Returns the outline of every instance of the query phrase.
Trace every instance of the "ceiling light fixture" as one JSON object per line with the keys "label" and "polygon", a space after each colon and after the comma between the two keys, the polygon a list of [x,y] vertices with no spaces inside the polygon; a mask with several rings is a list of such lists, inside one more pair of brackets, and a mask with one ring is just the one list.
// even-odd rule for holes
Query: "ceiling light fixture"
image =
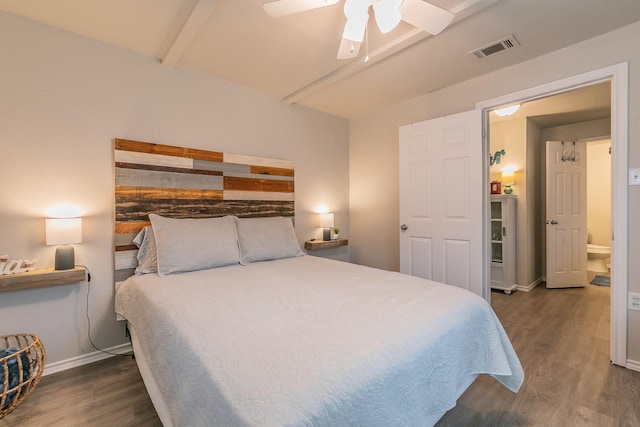
{"label": "ceiling light fixture", "polygon": [[[344,13],[347,19],[337,57],[339,59],[348,59],[356,57],[364,36],[369,16],[369,8],[373,7],[376,23],[382,33],[388,33],[398,26],[401,20],[417,28],[436,36],[451,23],[455,15],[449,11],[422,0],[345,0],[344,7]],[[337,3],[340,0],[271,0],[263,3],[264,10],[273,17],[278,17],[323,7]]]}
{"label": "ceiling light fixture", "polygon": [[520,104],[517,104],[494,110],[495,113],[499,116],[504,117],[509,116],[513,114],[519,110],[520,106]]}

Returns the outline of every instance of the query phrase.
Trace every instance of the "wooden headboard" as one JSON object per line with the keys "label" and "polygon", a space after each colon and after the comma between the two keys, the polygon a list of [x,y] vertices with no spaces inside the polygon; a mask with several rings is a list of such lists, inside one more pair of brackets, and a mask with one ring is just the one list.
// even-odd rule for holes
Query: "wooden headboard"
{"label": "wooden headboard", "polygon": [[115,282],[119,282],[132,275],[137,264],[137,248],[133,243],[136,234],[149,223],[149,213],[176,218],[200,218],[233,215],[240,217],[262,217],[277,216],[294,217],[294,172],[293,163],[289,161],[255,157],[120,139],[114,139],[115,180]]}

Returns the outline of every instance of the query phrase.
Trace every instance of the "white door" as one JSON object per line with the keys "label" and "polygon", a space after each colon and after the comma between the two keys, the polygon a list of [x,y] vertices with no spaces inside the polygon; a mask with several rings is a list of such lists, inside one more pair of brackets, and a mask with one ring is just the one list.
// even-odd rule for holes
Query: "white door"
{"label": "white door", "polygon": [[569,142],[547,141],[546,154],[547,181],[546,190],[546,214],[547,262],[547,288],[583,287],[587,285],[587,239],[586,200],[587,196],[586,177],[586,142]]}
{"label": "white door", "polygon": [[400,175],[400,266],[401,272],[461,287],[483,296],[483,196],[482,161],[489,161],[482,154],[481,110],[476,110],[400,127],[399,165]]}

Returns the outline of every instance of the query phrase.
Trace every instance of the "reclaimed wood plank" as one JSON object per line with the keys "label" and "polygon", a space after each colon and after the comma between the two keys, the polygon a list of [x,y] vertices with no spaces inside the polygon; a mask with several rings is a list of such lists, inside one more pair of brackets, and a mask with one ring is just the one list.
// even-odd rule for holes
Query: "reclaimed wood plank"
{"label": "reclaimed wood plank", "polygon": [[294,169],[294,163],[291,161],[258,157],[228,153],[224,153],[224,162],[259,166],[265,166],[279,168],[290,169]]}
{"label": "reclaimed wood plank", "polygon": [[154,171],[116,168],[116,186],[178,188],[200,189],[223,190],[223,176],[218,176],[202,175]]}
{"label": "reclaimed wood plank", "polygon": [[264,166],[252,165],[250,168],[250,172],[253,174],[269,175],[278,176],[283,176],[294,177],[294,170],[289,168],[284,168]]}
{"label": "reclaimed wood plank", "polygon": [[186,188],[159,188],[145,187],[123,186],[116,185],[115,190],[116,202],[124,202],[134,200],[151,200],[174,199],[187,200],[196,199],[223,199],[223,190],[196,189]]}
{"label": "reclaimed wood plank", "polygon": [[207,170],[220,172],[224,174],[231,173],[250,173],[251,169],[249,165],[229,163],[211,162],[208,161],[194,160],[194,164],[193,167],[202,170]]}
{"label": "reclaimed wood plank", "polygon": [[151,170],[165,172],[171,172],[193,174],[209,175],[222,176],[223,172],[215,170],[209,170],[193,168],[184,168],[169,166],[164,166],[145,164],[136,163],[116,162],[116,168],[132,169]]}
{"label": "reclaimed wood plank", "polygon": [[294,182],[294,177],[287,176],[267,175],[261,175],[257,174],[245,173],[225,172],[223,176],[228,177],[240,178],[253,179],[265,180],[280,181],[289,181]]}
{"label": "reclaimed wood plank", "polygon": [[203,160],[223,162],[224,153],[220,152],[181,147],[159,144],[116,138],[114,141],[114,146],[116,150],[124,150],[129,151],[180,157]]}
{"label": "reclaimed wood plank", "polygon": [[294,201],[295,193],[268,192],[260,191],[233,191],[225,190],[223,196],[224,200],[269,200],[290,201]]}
{"label": "reclaimed wood plank", "polygon": [[56,270],[52,268],[48,268],[38,269],[28,272],[5,275],[0,275],[0,292],[21,290],[26,289],[31,289],[68,284],[84,282],[86,279],[86,268],[78,266],[74,268],[66,270]]}
{"label": "reclaimed wood plank", "polygon": [[224,176],[224,190],[249,191],[285,192],[294,192],[294,181],[280,181],[267,179],[251,178],[246,178],[228,177]]}
{"label": "reclaimed wood plank", "polygon": [[150,220],[149,222],[148,217],[146,220],[134,221],[129,222],[121,221],[116,221],[115,226],[115,231],[116,235],[120,234],[133,233],[137,234],[143,228],[148,225],[150,225]]}
{"label": "reclaimed wood plank", "polygon": [[[148,221],[148,213],[155,213],[162,216],[176,218],[196,218],[219,217],[227,215],[232,215],[240,217],[252,217],[267,216],[295,216],[295,206],[294,201],[260,200],[158,200],[147,203],[116,203],[116,227],[122,223],[127,224],[131,223],[142,224]],[[144,226],[134,227],[139,231]],[[125,228],[128,233],[131,228]]]}
{"label": "reclaimed wood plank", "polygon": [[305,241],[305,249],[312,251],[317,251],[337,248],[339,247],[348,246],[348,239],[340,238],[339,239],[327,241],[321,241],[317,240],[313,241]]}
{"label": "reclaimed wood plank", "polygon": [[138,266],[137,255],[138,250],[130,250],[128,251],[115,251],[115,270],[134,269]]}
{"label": "reclaimed wood plank", "polygon": [[117,234],[116,232],[115,237],[115,245],[116,247],[129,245],[133,244],[133,240],[137,234],[138,233],[125,233]]}
{"label": "reclaimed wood plank", "polygon": [[193,167],[194,160],[190,158],[178,157],[155,154],[143,153],[119,150],[114,151],[114,158],[116,163],[124,163],[157,166],[176,167],[186,169],[192,169]]}
{"label": "reclaimed wood plank", "polygon": [[138,250],[138,246],[132,243],[133,244],[127,245],[117,245],[115,246],[115,250],[116,252],[123,251]]}

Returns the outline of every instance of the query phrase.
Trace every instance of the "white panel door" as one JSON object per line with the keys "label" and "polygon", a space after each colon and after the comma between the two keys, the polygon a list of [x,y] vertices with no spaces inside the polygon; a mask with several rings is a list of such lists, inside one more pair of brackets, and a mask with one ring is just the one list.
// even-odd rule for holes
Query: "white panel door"
{"label": "white panel door", "polygon": [[481,122],[481,111],[476,110],[400,127],[399,165],[400,173],[400,219],[401,223],[400,244],[400,266],[401,272],[461,287],[483,296],[482,239],[483,197],[482,161],[486,160],[482,155]]}
{"label": "white panel door", "polygon": [[547,274],[547,288],[585,287],[587,283],[587,227],[586,200],[587,196],[586,177],[586,142],[571,142],[547,141],[546,154],[547,179],[546,196]]}

